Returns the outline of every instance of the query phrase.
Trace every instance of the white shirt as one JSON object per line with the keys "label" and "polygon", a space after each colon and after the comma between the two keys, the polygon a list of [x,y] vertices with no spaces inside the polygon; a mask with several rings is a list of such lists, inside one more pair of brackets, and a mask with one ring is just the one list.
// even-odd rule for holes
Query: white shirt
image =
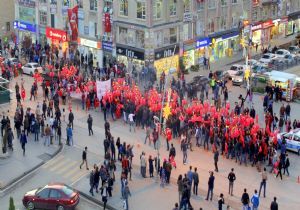
{"label": "white shirt", "polygon": [[130,122],[134,122],[133,117],[136,115],[134,114],[129,114],[128,117]]}

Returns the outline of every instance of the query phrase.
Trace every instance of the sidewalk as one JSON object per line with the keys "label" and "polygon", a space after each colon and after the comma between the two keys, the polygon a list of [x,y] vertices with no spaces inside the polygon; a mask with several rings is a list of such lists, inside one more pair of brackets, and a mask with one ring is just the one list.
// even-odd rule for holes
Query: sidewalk
{"label": "sidewalk", "polygon": [[14,151],[8,151],[9,155],[6,159],[0,159],[0,190],[5,188],[25,175],[42,165],[47,161],[54,157],[61,149],[62,147],[56,145],[52,145],[49,147],[43,146],[43,141],[42,137],[38,142],[34,142],[33,134],[29,134],[32,136],[30,136],[26,145],[26,152],[24,157],[23,152],[20,144],[18,139],[15,138],[13,142]]}

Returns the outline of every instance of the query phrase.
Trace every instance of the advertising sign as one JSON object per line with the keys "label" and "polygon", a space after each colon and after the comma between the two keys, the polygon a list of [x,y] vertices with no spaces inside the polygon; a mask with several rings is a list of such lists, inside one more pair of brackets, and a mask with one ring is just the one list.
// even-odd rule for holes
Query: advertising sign
{"label": "advertising sign", "polygon": [[196,45],[196,47],[197,49],[203,47],[208,46],[210,43],[210,39],[208,38],[205,38],[197,40]]}
{"label": "advertising sign", "polygon": [[21,30],[28,31],[35,33],[36,31],[36,26],[32,24],[21,21],[14,21],[14,28],[17,29]]}
{"label": "advertising sign", "polygon": [[117,54],[126,56],[127,57],[140,60],[144,60],[144,55],[145,53],[132,48],[125,47],[119,46],[117,44],[116,50]]}
{"label": "advertising sign", "polygon": [[179,45],[176,44],[162,49],[155,50],[155,60],[158,60],[162,58],[165,58],[173,56],[179,53]]}
{"label": "advertising sign", "polygon": [[71,41],[77,41],[78,35],[78,5],[71,9],[68,9],[68,15],[69,21],[71,32]]}
{"label": "advertising sign", "polygon": [[112,42],[104,41],[102,41],[102,49],[109,52],[112,52],[113,50]]}
{"label": "advertising sign", "polygon": [[54,40],[65,42],[67,41],[67,35],[66,31],[61,30],[48,27],[46,29],[46,37]]}

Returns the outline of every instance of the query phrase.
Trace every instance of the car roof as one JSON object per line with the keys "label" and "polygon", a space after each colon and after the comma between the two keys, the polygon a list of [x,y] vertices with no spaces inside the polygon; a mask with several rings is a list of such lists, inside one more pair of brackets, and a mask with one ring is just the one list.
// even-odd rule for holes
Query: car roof
{"label": "car roof", "polygon": [[31,62],[29,63],[26,64],[34,65],[38,65],[38,63]]}
{"label": "car roof", "polygon": [[45,188],[57,189],[61,189],[62,187],[67,186],[63,183],[50,183],[46,185]]}

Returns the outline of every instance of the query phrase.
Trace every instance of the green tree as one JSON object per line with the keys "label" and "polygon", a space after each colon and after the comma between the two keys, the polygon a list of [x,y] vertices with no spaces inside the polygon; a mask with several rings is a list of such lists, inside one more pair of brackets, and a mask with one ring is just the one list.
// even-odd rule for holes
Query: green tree
{"label": "green tree", "polygon": [[12,197],[10,197],[9,204],[9,210],[15,210],[15,207],[14,202]]}

